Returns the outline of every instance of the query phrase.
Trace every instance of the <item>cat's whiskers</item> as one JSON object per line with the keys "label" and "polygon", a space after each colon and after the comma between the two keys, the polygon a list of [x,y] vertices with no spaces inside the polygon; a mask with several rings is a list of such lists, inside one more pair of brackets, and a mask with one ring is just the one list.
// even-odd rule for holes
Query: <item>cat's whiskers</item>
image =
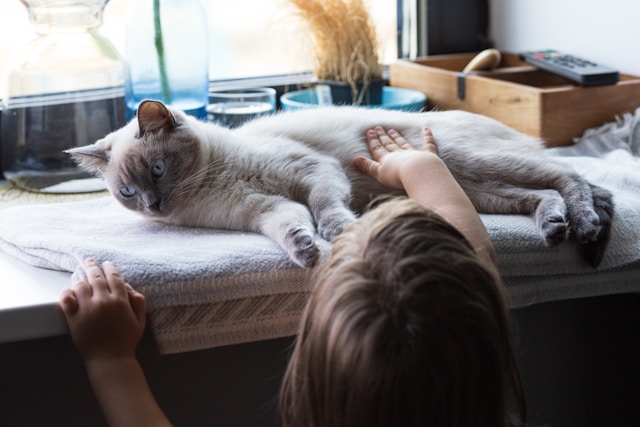
{"label": "cat's whiskers", "polygon": [[204,186],[208,186],[208,184],[213,183],[217,178],[217,174],[213,173],[234,164],[224,159],[220,159],[218,160],[207,164],[190,175],[177,184],[170,196],[169,199],[186,195],[198,190]]}

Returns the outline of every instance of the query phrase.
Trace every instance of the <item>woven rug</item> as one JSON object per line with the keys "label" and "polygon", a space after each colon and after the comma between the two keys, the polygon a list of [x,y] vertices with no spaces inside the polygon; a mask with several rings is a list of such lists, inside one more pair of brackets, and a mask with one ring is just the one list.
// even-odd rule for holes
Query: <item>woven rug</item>
{"label": "woven rug", "polygon": [[12,182],[6,181],[0,181],[0,209],[7,207],[20,205],[33,204],[52,203],[67,202],[85,200],[98,197],[103,197],[109,194],[106,190],[93,192],[73,193],[56,193],[29,191],[22,188]]}

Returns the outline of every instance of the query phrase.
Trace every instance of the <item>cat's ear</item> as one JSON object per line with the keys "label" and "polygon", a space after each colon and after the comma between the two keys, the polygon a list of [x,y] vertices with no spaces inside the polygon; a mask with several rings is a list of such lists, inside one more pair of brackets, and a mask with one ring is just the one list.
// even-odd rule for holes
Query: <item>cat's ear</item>
{"label": "cat's ear", "polygon": [[139,128],[139,137],[149,132],[155,132],[159,130],[170,130],[176,126],[176,119],[174,115],[162,102],[150,100],[145,100],[138,106],[137,117]]}
{"label": "cat's ear", "polygon": [[104,138],[94,144],[65,150],[65,153],[70,154],[74,161],[84,170],[93,174],[99,174],[103,173],[109,163],[111,151],[110,147]]}

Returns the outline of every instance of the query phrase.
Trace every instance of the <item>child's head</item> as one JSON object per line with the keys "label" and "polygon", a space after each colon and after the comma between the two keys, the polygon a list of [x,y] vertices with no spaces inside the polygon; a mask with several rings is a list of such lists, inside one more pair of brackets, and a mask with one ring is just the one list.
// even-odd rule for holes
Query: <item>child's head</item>
{"label": "child's head", "polygon": [[332,252],[316,272],[316,283],[308,304],[294,352],[286,374],[281,393],[281,412],[285,426],[460,426],[483,425],[495,427],[508,425],[509,384],[519,405],[523,409],[522,391],[514,358],[509,312],[499,278],[485,265],[462,235],[442,219],[409,199],[396,199],[384,203],[369,212],[335,240]]}

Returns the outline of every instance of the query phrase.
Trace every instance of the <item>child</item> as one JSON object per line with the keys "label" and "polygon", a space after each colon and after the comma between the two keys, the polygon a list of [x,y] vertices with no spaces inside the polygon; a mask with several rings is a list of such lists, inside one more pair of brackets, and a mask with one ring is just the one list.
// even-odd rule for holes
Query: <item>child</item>
{"label": "child", "polygon": [[[373,159],[356,158],[353,166],[390,187],[404,189],[412,200],[391,199],[368,212],[336,239],[330,255],[315,271],[315,285],[302,320],[300,332],[281,390],[281,413],[284,426],[501,426],[510,425],[508,408],[511,389],[524,421],[524,399],[514,355],[509,311],[497,271],[495,255],[489,237],[472,205],[438,156],[431,132],[425,128],[423,150],[416,150],[397,132],[379,127],[366,133]],[[111,262],[85,261],[87,280],[62,293],[61,304],[74,342],[85,361],[89,379],[111,426],[171,425],[153,398],[134,353],[144,328],[145,298],[125,283]]]}
{"label": "child", "polygon": [[473,207],[436,153],[431,132],[425,128],[423,151],[416,151],[396,132],[377,128],[367,135],[374,161],[363,158],[356,159],[356,167],[390,187],[404,189],[412,199],[387,201],[368,212],[334,240],[331,255],[314,273],[315,283],[281,390],[280,407],[284,426],[511,426],[508,409],[511,387],[524,422],[524,400],[513,348],[509,312],[496,267],[496,258],[486,231]]}
{"label": "child", "polygon": [[88,280],[76,283],[73,288],[63,291],[60,302],[74,343],[83,358],[89,379],[109,425],[114,426],[170,426],[171,424],[153,398],[141,368],[135,356],[135,349],[143,334],[145,323],[146,304],[143,295],[137,292],[124,281],[113,264],[107,261],[100,265],[94,259],[86,259],[83,265]]}

